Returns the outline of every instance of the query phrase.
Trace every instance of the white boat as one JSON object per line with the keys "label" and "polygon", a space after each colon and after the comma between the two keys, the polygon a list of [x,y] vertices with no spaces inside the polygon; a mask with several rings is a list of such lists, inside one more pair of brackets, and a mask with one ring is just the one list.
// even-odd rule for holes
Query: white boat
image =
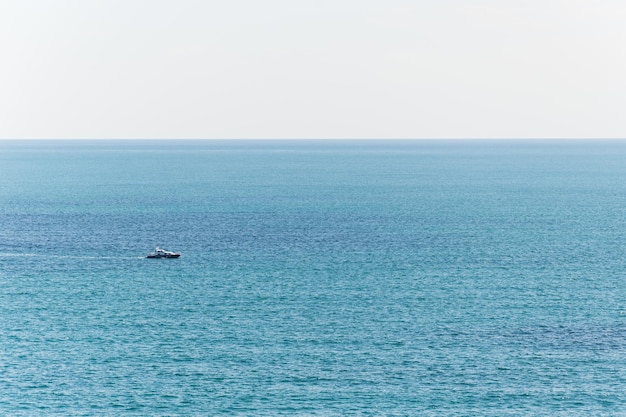
{"label": "white boat", "polygon": [[177,252],[173,252],[162,249],[158,247],[156,247],[154,252],[149,253],[146,257],[147,258],[177,258],[181,256],[181,253]]}

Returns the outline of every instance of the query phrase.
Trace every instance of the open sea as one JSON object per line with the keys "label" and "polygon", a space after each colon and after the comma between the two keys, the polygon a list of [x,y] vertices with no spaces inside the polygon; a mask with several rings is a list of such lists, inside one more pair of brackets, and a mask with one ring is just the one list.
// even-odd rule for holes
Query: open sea
{"label": "open sea", "polygon": [[[0,141],[0,415],[15,416],[613,416],[626,415],[626,141],[145,141]],[[155,246],[182,252],[180,259],[145,259]]]}

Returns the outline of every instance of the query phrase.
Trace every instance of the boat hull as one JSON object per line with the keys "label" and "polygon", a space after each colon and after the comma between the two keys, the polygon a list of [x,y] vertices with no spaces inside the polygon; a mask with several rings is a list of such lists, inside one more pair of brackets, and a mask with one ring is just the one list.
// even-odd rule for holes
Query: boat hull
{"label": "boat hull", "polygon": [[180,256],[180,254],[167,254],[169,255],[155,254],[156,255],[149,254],[151,255],[147,255],[146,258],[154,259],[159,258],[179,258]]}

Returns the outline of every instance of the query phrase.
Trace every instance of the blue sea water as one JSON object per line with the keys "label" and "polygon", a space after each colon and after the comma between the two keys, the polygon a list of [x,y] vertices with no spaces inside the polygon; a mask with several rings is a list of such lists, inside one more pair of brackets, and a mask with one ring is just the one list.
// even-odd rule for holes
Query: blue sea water
{"label": "blue sea water", "polygon": [[[626,141],[48,141],[34,142],[0,141],[0,415],[62,415],[395,416],[555,416],[626,415]],[[143,257],[157,245],[183,253],[180,259],[160,260]]]}

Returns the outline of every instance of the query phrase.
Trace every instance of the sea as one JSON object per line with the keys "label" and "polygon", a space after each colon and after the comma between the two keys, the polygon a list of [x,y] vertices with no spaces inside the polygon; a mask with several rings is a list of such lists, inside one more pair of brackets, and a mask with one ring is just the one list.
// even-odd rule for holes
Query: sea
{"label": "sea", "polygon": [[[4,141],[0,141],[0,415],[13,416],[626,416],[626,140],[398,140],[114,141]],[[156,246],[183,253],[179,259],[145,259]]]}

